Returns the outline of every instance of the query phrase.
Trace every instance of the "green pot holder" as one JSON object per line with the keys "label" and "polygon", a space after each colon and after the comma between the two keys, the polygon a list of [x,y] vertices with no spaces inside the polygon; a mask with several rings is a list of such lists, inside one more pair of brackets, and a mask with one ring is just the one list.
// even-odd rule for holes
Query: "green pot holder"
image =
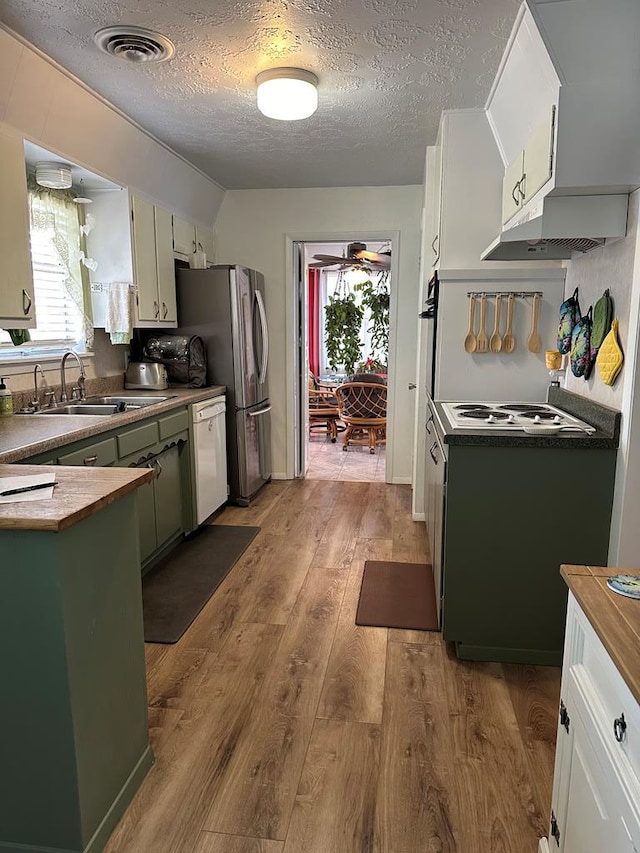
{"label": "green pot holder", "polygon": [[593,321],[591,335],[591,346],[594,359],[603,342],[610,330],[613,316],[613,301],[610,295],[609,289],[606,289],[600,299],[596,302],[593,312]]}

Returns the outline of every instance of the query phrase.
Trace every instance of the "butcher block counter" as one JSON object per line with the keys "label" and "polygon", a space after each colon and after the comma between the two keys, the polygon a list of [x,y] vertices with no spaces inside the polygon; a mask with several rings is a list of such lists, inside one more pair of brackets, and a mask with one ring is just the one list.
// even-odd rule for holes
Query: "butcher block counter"
{"label": "butcher block counter", "polygon": [[607,585],[607,578],[617,574],[626,574],[640,577],[640,569],[562,565],[561,574],[635,699],[640,704],[640,600],[629,598],[612,591]]}
{"label": "butcher block counter", "polygon": [[55,481],[53,498],[0,504],[0,530],[35,530],[57,532],[67,528],[98,512],[108,505],[134,491],[140,486],[154,478],[155,472],[149,469],[103,468],[85,468],[72,466],[0,465],[0,478],[36,474],[50,474]]}
{"label": "butcher block counter", "polygon": [[153,762],[148,735],[136,490],[155,476],[151,469],[91,468],[40,465],[0,465],[0,477],[48,474],[56,481],[52,497],[0,504],[0,644],[4,651],[2,673],[4,699],[0,704],[0,729],[5,733],[0,750],[3,795],[0,799],[0,851],[99,853]]}

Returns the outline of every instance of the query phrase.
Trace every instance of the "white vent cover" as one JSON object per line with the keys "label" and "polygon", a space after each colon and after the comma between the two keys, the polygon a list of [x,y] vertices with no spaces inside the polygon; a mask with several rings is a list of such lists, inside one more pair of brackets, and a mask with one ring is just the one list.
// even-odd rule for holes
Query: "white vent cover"
{"label": "white vent cover", "polygon": [[97,46],[103,51],[120,59],[135,63],[146,62],[160,62],[170,59],[176,51],[173,43],[163,35],[138,26],[111,26],[100,29],[94,34],[93,39]]}

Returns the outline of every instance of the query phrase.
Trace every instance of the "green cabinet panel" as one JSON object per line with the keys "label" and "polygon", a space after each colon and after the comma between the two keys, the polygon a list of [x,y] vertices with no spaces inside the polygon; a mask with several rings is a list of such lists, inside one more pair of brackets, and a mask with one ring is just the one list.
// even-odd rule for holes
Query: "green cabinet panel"
{"label": "green cabinet panel", "polygon": [[[454,642],[460,658],[553,665],[561,663],[568,591],[560,575],[560,564],[606,565],[615,473],[616,449],[477,446],[449,445],[445,509],[443,565],[443,639]],[[563,511],[571,505],[584,508],[584,518],[563,522]],[[566,495],[558,492],[559,484],[566,485]]]}
{"label": "green cabinet panel", "polygon": [[123,457],[152,446],[158,441],[158,429],[157,422],[153,421],[141,425],[121,433],[117,437],[119,457]]}
{"label": "green cabinet panel", "polygon": [[115,462],[117,457],[116,446],[116,442],[114,438],[110,438],[57,457],[59,464],[72,466],[77,465],[104,467],[111,465]]}
{"label": "green cabinet panel", "polygon": [[137,493],[138,515],[138,526],[141,564],[144,565],[154,553],[157,549],[156,523],[155,506],[155,489],[153,481],[144,485],[138,489]]}
{"label": "green cabinet panel", "polygon": [[188,429],[189,425],[189,416],[187,410],[185,409],[158,419],[158,423],[160,439],[163,440],[180,432]]}
{"label": "green cabinet panel", "polygon": [[156,531],[158,547],[160,547],[173,537],[182,531],[182,504],[179,451],[177,446],[172,446],[154,460],[158,473],[154,482],[155,500]]}
{"label": "green cabinet panel", "polygon": [[3,790],[0,800],[0,851],[99,853],[153,761],[148,738],[141,594],[137,550],[137,527],[134,494],[128,495],[62,532],[2,530],[3,552],[21,555],[19,567],[14,560],[0,561],[0,643],[12,652],[3,656],[4,701],[0,702],[0,725],[6,734],[1,745]]}

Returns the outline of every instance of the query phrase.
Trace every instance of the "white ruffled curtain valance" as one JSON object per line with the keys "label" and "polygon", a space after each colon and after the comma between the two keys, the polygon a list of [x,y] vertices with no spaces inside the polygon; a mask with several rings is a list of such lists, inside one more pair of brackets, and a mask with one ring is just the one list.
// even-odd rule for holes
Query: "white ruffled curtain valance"
{"label": "white ruffled curtain valance", "polygon": [[86,348],[91,349],[94,338],[89,279],[81,262],[84,252],[81,243],[81,228],[84,214],[82,208],[73,201],[75,194],[71,191],[49,189],[39,186],[31,175],[28,181],[30,224],[31,228],[44,230],[52,232],[52,244],[66,275],[64,284],[67,292],[76,306],[82,319],[82,329]]}

